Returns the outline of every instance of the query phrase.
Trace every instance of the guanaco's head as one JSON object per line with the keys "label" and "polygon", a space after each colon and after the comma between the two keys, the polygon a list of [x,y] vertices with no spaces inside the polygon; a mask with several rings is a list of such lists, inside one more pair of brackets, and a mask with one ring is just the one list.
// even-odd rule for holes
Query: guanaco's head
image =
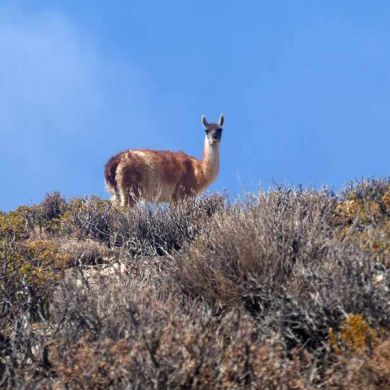
{"label": "guanaco's head", "polygon": [[221,113],[218,123],[208,123],[207,119],[206,119],[205,115],[202,115],[202,123],[204,127],[206,133],[207,141],[208,141],[210,146],[215,146],[219,144],[221,140],[222,134],[222,128],[224,121],[224,117]]}

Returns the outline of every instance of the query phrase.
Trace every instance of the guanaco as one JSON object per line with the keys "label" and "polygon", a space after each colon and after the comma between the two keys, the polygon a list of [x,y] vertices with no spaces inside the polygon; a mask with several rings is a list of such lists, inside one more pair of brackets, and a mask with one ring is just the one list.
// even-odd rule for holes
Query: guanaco
{"label": "guanaco", "polygon": [[176,202],[188,196],[192,196],[201,193],[216,179],[219,169],[219,147],[222,135],[224,117],[222,113],[217,123],[209,123],[203,114],[201,120],[206,133],[202,159],[197,159],[182,152],[160,151],[144,149],[128,150],[120,153],[112,157],[105,166],[105,178],[106,186],[111,196],[112,202],[116,205],[124,207],[132,207],[139,199],[154,202]]}

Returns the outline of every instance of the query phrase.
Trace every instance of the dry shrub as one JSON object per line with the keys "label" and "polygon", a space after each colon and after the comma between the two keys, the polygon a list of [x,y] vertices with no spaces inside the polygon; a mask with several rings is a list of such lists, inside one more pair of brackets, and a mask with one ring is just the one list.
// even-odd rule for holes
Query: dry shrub
{"label": "dry shrub", "polygon": [[[341,241],[332,221],[336,200],[326,192],[282,190],[262,193],[245,204],[238,204],[215,216],[201,235],[187,248],[173,257],[176,267],[176,277],[183,291],[194,297],[201,296],[209,302],[217,303],[223,307],[242,306],[258,319],[266,332],[270,329],[281,331],[289,348],[302,346],[317,349],[326,341],[329,327],[337,327],[346,312],[362,313],[376,324],[390,325],[387,297],[388,293],[373,286],[372,282],[378,274],[374,267],[375,261],[360,248]],[[386,281],[390,276],[381,275]]]}
{"label": "dry shrub", "polygon": [[142,349],[138,344],[130,344],[126,339],[114,340],[108,338],[96,341],[93,335],[87,334],[80,339],[75,345],[72,345],[66,355],[60,357],[55,347],[51,346],[50,360],[53,364],[53,368],[60,378],[57,385],[62,384],[73,389],[81,389],[90,388],[97,389],[118,388],[126,379],[129,372],[127,371],[129,366],[134,365],[134,369],[143,369],[136,366],[137,362],[140,358]]}
{"label": "dry shrub", "polygon": [[[382,341],[390,326],[390,273],[386,265],[389,215],[387,209],[389,180],[354,186],[349,191],[362,206],[354,212],[365,213],[364,218],[352,216],[340,221],[335,220],[338,205],[353,199],[346,194],[339,198],[327,192],[281,189],[252,196],[246,200],[230,206],[220,194],[191,199],[173,207],[140,205],[132,210],[114,210],[108,202],[97,198],[77,199],[65,203],[57,196],[44,204],[1,214],[0,223],[0,388],[174,388],[259,389],[384,388],[388,385],[388,341]],[[38,288],[30,271],[47,267],[57,279]],[[334,343],[339,349],[330,347],[329,328],[334,329]],[[62,279],[63,266],[70,267]]]}
{"label": "dry shrub", "polygon": [[251,285],[272,286],[277,291],[282,289],[291,278],[294,269],[323,260],[326,254],[331,233],[328,221],[333,209],[333,200],[325,193],[290,191],[275,191],[268,194],[262,193],[248,200],[245,205],[237,204],[224,213],[219,213],[208,226],[204,234],[192,244],[184,254],[178,254],[176,260],[180,268],[179,276],[184,287],[206,296],[228,301],[241,298]]}
{"label": "dry shrub", "polygon": [[89,198],[79,198],[71,200],[66,206],[66,210],[59,220],[60,228],[60,232],[64,235],[73,237],[79,240],[91,239],[105,243],[110,243],[110,217],[113,210],[110,202],[96,197],[91,197]]}
{"label": "dry shrub", "polygon": [[60,225],[59,224],[59,220],[66,210],[67,204],[65,200],[58,191],[46,195],[44,199],[40,204],[29,207],[23,206],[25,211],[24,218],[25,223],[28,228],[30,238],[38,238],[45,239],[57,234],[58,234]]}
{"label": "dry shrub", "polygon": [[[60,328],[54,344],[50,347],[49,360],[57,378],[57,384],[72,388],[195,388],[199,389],[266,388],[275,389],[293,387],[303,389],[306,380],[297,367],[302,368],[300,363],[289,363],[283,345],[278,339],[263,341],[259,336],[255,319],[235,309],[218,319],[200,305],[192,305],[192,310],[187,312],[178,309],[179,299],[173,295],[162,301],[157,300],[156,291],[145,285],[137,286],[125,278],[100,283],[100,295],[94,294],[95,288],[89,293],[84,289],[75,290],[70,283],[63,291],[66,299],[66,323],[72,322],[71,333],[68,327]],[[65,307],[59,302],[55,314],[63,317]],[[112,309],[108,312],[103,310],[108,304]]]}
{"label": "dry shrub", "polygon": [[174,249],[180,249],[183,243],[194,239],[213,214],[223,209],[225,201],[224,196],[217,194],[188,199],[172,207],[144,205],[140,204],[129,210],[118,210],[112,207],[110,203],[95,197],[82,199],[75,199],[68,203],[62,216],[56,222],[62,235],[80,240],[90,239],[112,247],[120,247],[135,256],[144,255],[152,256],[156,254],[162,255]]}
{"label": "dry shrub", "polygon": [[202,231],[214,214],[221,212],[225,206],[225,197],[219,194],[212,194],[214,195],[187,199],[178,204],[171,207],[162,206],[150,207],[144,207],[139,205],[133,209],[124,212],[114,213],[111,222],[112,231],[111,240],[112,245],[119,246],[126,250],[133,256],[148,256],[163,255],[174,250],[179,250],[184,244],[193,240]]}
{"label": "dry shrub", "polygon": [[[82,287],[71,279],[61,287],[52,312],[52,321],[59,324],[54,341],[51,345],[48,359],[55,374],[57,385],[72,388],[214,388],[265,388],[277,389],[297,386],[308,381],[297,367],[302,367],[301,362],[291,363],[286,358],[286,351],[278,336],[265,340],[260,336],[256,320],[239,310],[232,310],[221,316],[215,316],[212,311],[199,302],[183,301],[180,291],[172,286],[168,269],[157,263],[162,259],[156,258],[154,263],[140,263],[138,267],[129,266],[125,274],[103,277],[91,284],[89,278],[81,279]],[[161,272],[148,272],[151,267]]]}
{"label": "dry shrub", "polygon": [[326,377],[328,388],[333,389],[356,389],[379,390],[386,390],[390,388],[390,340],[387,339],[375,347],[371,355],[357,355],[351,356],[348,354],[339,356],[334,364],[327,370]]}
{"label": "dry shrub", "polygon": [[72,266],[89,265],[95,265],[103,263],[109,261],[113,257],[114,257],[108,247],[101,243],[94,241],[90,239],[80,240],[69,239],[63,240],[57,240],[60,252],[69,257]]}
{"label": "dry shrub", "polygon": [[328,222],[333,210],[333,201],[326,193],[285,191],[270,192],[269,194],[260,193],[258,197],[253,197],[244,204],[234,206],[224,213],[219,213],[209,225],[204,233],[188,249],[184,254],[180,253],[175,257],[180,269],[178,275],[185,289],[193,290],[197,294],[226,301],[239,299],[253,286],[271,286],[277,291],[281,291],[290,279],[296,268],[322,261],[328,250],[328,242],[332,234]]}
{"label": "dry shrub", "polygon": [[41,217],[44,221],[48,222],[54,219],[57,219],[63,215],[66,209],[66,202],[59,192],[54,192],[47,195],[39,206],[38,209],[41,215]]}

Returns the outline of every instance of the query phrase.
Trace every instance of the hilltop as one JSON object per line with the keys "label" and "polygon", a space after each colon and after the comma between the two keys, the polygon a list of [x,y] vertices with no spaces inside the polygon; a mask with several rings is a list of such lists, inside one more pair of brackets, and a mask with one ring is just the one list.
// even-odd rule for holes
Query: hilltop
{"label": "hilltop", "polygon": [[215,193],[188,200],[174,207],[141,205],[131,210],[115,210],[108,201],[96,197],[66,200],[58,193],[48,194],[41,204],[21,207],[8,213],[0,213],[0,387],[11,388],[100,389],[115,388],[278,389],[354,388],[387,389],[390,383],[390,179],[355,182],[340,193],[282,187],[249,195],[237,202],[229,202],[224,195]]}

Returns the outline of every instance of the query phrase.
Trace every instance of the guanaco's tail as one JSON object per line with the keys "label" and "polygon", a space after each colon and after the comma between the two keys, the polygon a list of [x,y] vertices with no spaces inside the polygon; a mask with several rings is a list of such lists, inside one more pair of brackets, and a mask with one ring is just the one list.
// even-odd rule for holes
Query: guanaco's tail
{"label": "guanaco's tail", "polygon": [[116,174],[117,168],[120,162],[121,158],[120,154],[114,156],[109,160],[105,166],[105,178],[106,184],[110,192],[114,192],[113,196],[114,195],[118,195],[119,191],[118,184],[116,178]]}

